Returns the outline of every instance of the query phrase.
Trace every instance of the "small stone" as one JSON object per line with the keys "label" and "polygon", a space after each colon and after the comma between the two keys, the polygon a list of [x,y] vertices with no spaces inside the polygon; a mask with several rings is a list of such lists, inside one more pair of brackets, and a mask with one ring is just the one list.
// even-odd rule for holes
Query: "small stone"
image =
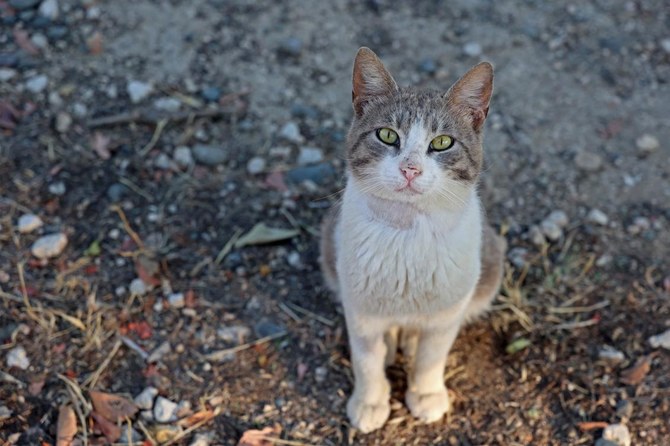
{"label": "small stone", "polygon": [[68,243],[68,239],[66,235],[62,233],[56,233],[43,236],[36,240],[31,247],[31,251],[34,256],[40,259],[44,259],[56,257],[62,253]]}
{"label": "small stone", "polygon": [[316,367],[314,370],[315,381],[318,383],[322,383],[325,381],[327,374],[328,371],[326,367],[320,366],[321,367]]}
{"label": "small stone", "polygon": [[663,50],[667,53],[670,54],[670,38],[665,38],[661,40],[660,45]]}
{"label": "small stone", "polygon": [[528,261],[528,250],[524,248],[520,247],[515,247],[510,249],[507,256],[510,261],[515,267],[519,269],[523,268],[527,265]]}
{"label": "small stone", "polygon": [[60,108],[63,104],[63,100],[59,93],[56,91],[50,91],[48,95],[48,99],[49,105],[50,105],[54,108]]}
{"label": "small stone", "polygon": [[133,80],[127,84],[127,92],[130,98],[132,103],[138,103],[140,102],[151,94],[153,90],[153,86],[149,83]]}
{"label": "small stone", "polygon": [[241,325],[231,325],[233,326],[222,327],[217,330],[217,336],[225,342],[234,344],[238,345],[244,343],[246,338],[251,334],[251,330],[247,326]]}
{"label": "small stone", "polygon": [[250,159],[247,164],[247,172],[252,175],[259,174],[263,172],[266,166],[266,162],[264,158],[257,156]]}
{"label": "small stone", "polygon": [[298,165],[306,165],[315,164],[323,161],[324,156],[322,148],[304,146],[300,148],[300,150],[297,162]]}
{"label": "small stone", "polygon": [[603,212],[598,209],[593,208],[588,214],[586,218],[588,222],[603,226],[606,226],[609,222],[608,216]]}
{"label": "small stone", "polygon": [[175,149],[173,157],[178,166],[184,168],[188,168],[194,165],[194,161],[193,156],[190,148],[185,146],[180,146]]}
{"label": "small stone", "polygon": [[90,20],[96,20],[100,18],[102,14],[102,10],[97,6],[91,6],[87,8],[86,13],[86,18]]}
{"label": "small stone", "polygon": [[88,110],[86,105],[79,102],[77,102],[73,104],[72,108],[74,115],[78,117],[79,118],[85,118],[88,114]]}
{"label": "small stone", "polygon": [[254,326],[254,330],[256,333],[259,338],[270,336],[277,335],[285,331],[284,327],[266,318],[259,320],[259,322]]}
{"label": "small stone", "polygon": [[432,74],[436,72],[437,70],[437,65],[434,59],[430,58],[425,58],[427,59],[422,60],[419,65],[419,70],[423,72],[428,74]]}
{"label": "small stone", "polygon": [[17,228],[20,233],[24,234],[29,233],[37,229],[43,225],[43,221],[36,215],[32,214],[24,214],[18,219]]}
{"label": "small stone", "polygon": [[280,131],[279,134],[280,137],[286,140],[297,144],[302,143],[304,139],[300,132],[299,125],[292,121],[285,124]]}
{"label": "small stone", "polygon": [[185,400],[184,401],[180,401],[177,407],[176,411],[176,415],[179,419],[183,418],[192,414],[192,406],[190,402],[191,401]]}
{"label": "small stone", "polygon": [[144,410],[149,410],[153,408],[155,398],[158,394],[158,390],[154,387],[147,387],[139,394],[134,398],[134,402],[139,409]]}
{"label": "small stone", "polygon": [[589,152],[583,151],[579,151],[575,157],[575,163],[578,168],[584,171],[589,172],[594,172],[599,170],[602,166],[603,161],[601,156],[597,154]]}
{"label": "small stone", "polygon": [[295,37],[288,37],[281,41],[280,44],[279,51],[284,54],[295,57],[300,56],[302,49],[303,43],[299,38]]}
{"label": "small stone", "polygon": [[178,405],[175,403],[161,396],[156,399],[153,409],[153,414],[156,421],[160,423],[166,423],[173,422],[177,420],[176,413]]}
{"label": "small stone", "polygon": [[291,107],[291,116],[298,118],[317,119],[319,116],[319,110],[312,106],[299,103],[294,103]]}
{"label": "small stone", "polygon": [[553,241],[557,241],[562,237],[563,233],[560,227],[554,222],[550,220],[546,220],[541,222],[540,228],[542,232],[549,240]]}
{"label": "small stone", "polygon": [[615,363],[621,362],[621,361],[625,360],[625,355],[620,351],[609,345],[604,345],[599,349],[598,356],[599,359]]}
{"label": "small stone", "polygon": [[67,113],[63,111],[59,111],[56,116],[55,123],[56,130],[60,133],[66,133],[70,128],[72,124],[73,120],[71,116]]}
{"label": "small stone", "polygon": [[567,226],[569,222],[568,216],[564,211],[560,210],[553,210],[545,219],[545,221],[550,221],[556,224],[559,228],[563,228]]}
{"label": "small stone", "polygon": [[59,40],[63,38],[67,35],[69,31],[68,27],[61,25],[55,25],[47,27],[46,34],[48,38],[55,41]]}
{"label": "small stone", "polygon": [[175,308],[180,308],[184,307],[185,303],[185,298],[184,293],[173,293],[168,296],[168,302],[170,307]]}
{"label": "small stone", "polygon": [[628,429],[625,425],[621,424],[610,424],[603,430],[602,437],[605,440],[611,441],[620,446],[631,446],[631,437],[630,433]]}
{"label": "small stone", "polygon": [[197,162],[206,165],[210,166],[214,166],[223,163],[227,158],[227,152],[222,147],[206,145],[199,144],[194,147],[192,151],[193,156]]}
{"label": "small stone", "polygon": [[172,161],[168,155],[164,153],[160,153],[154,160],[153,164],[158,168],[164,170],[170,169],[172,166]]}
{"label": "small stone", "polygon": [[32,35],[30,39],[33,44],[38,48],[42,50],[46,49],[49,45],[47,37],[40,33],[36,33]]}
{"label": "small stone", "polygon": [[616,413],[620,418],[625,419],[629,419],[633,413],[634,406],[632,402],[628,400],[621,400],[617,402],[616,409]]}
{"label": "small stone", "polygon": [[302,263],[300,255],[297,251],[291,251],[287,256],[287,261],[289,265],[295,268],[299,268],[302,267]]}
{"label": "small stone", "polygon": [[211,86],[207,86],[202,89],[201,94],[202,98],[209,102],[216,102],[220,99],[221,95],[221,90],[217,87]]}
{"label": "small stone", "polygon": [[308,180],[321,185],[326,184],[334,179],[335,175],[335,171],[330,163],[325,162],[313,165],[298,167],[290,170],[287,172],[285,177],[288,182],[295,184],[299,184]]}
{"label": "small stone", "polygon": [[277,147],[273,147],[269,149],[269,155],[273,157],[277,157],[286,159],[290,156],[292,151],[290,147],[286,146],[281,146]]}
{"label": "small stone", "polygon": [[479,43],[475,42],[467,42],[463,47],[463,53],[467,56],[472,57],[476,57],[481,55],[483,50],[482,51],[482,47]]}
{"label": "small stone", "polygon": [[107,192],[107,196],[112,202],[116,202],[120,201],[127,192],[127,187],[120,183],[114,183],[108,188]]}
{"label": "small stone", "polygon": [[670,350],[670,329],[662,333],[651,337],[647,340],[652,347],[653,348],[657,348],[662,347],[666,349]]}
{"label": "small stone", "polygon": [[23,10],[33,8],[39,4],[41,0],[9,0],[9,5],[13,8],[19,10]]}
{"label": "small stone", "polygon": [[0,68],[0,82],[6,82],[15,77],[17,73],[16,70],[9,68]]}
{"label": "small stone", "polygon": [[10,418],[12,415],[12,411],[6,406],[2,405],[1,407],[0,405],[0,421],[3,421]]}
{"label": "small stone", "polygon": [[155,363],[161,360],[165,355],[169,354],[173,350],[169,342],[170,341],[165,341],[159,345],[156,349],[152,351],[146,359],[147,363]]}
{"label": "small stone", "polygon": [[170,112],[175,112],[179,110],[181,106],[181,102],[178,99],[170,97],[163,98],[159,98],[154,101],[154,108],[165,111]]}
{"label": "small stone", "polygon": [[141,296],[145,295],[148,291],[147,284],[143,280],[139,278],[134,278],[131,282],[129,286],[130,295]]}
{"label": "small stone", "polygon": [[660,144],[657,138],[653,136],[648,134],[644,134],[636,139],[636,145],[638,149],[641,156],[646,156],[659,149]]}
{"label": "small stone", "polygon": [[48,83],[48,77],[45,75],[37,75],[28,79],[25,84],[27,90],[33,93],[37,94],[42,92],[47,87]]}
{"label": "small stone", "polygon": [[639,216],[634,218],[633,223],[627,227],[627,232],[631,235],[637,235],[649,229],[651,225],[649,219],[645,217]]}
{"label": "small stone", "polygon": [[539,247],[543,246],[546,242],[545,236],[539,226],[534,225],[529,228],[527,235],[530,240],[534,245]]}
{"label": "small stone", "polygon": [[58,181],[50,184],[49,183],[48,190],[50,194],[58,196],[62,196],[64,195],[66,191],[66,187],[63,181]]}
{"label": "small stone", "polygon": [[8,368],[16,367],[20,369],[25,370],[30,366],[30,361],[25,350],[22,346],[17,346],[9,351],[7,354],[6,361]]}
{"label": "small stone", "polygon": [[120,444],[136,445],[141,443],[143,439],[142,435],[135,429],[131,427],[130,428],[126,422],[121,427],[121,437],[116,441]]}
{"label": "small stone", "polygon": [[196,434],[194,438],[189,445],[190,446],[210,446],[210,435],[204,434]]}

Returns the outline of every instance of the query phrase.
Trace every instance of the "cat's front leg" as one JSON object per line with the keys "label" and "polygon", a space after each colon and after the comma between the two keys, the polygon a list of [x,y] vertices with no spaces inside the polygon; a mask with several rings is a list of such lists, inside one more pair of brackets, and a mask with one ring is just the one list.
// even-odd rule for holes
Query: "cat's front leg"
{"label": "cat's front leg", "polygon": [[460,324],[454,323],[447,327],[422,329],[420,334],[415,358],[408,371],[409,386],[406,395],[406,403],[413,416],[427,423],[438,421],[451,409],[447,389],[444,382],[444,371],[448,353],[459,330]]}
{"label": "cat's front leg", "polygon": [[385,375],[385,368],[386,346],[384,342],[384,329],[371,324],[362,325],[363,321],[346,314],[351,353],[351,358],[355,381],[353,393],[347,404],[347,414],[352,425],[364,433],[370,432],[381,427],[389,417],[390,411],[390,385]]}

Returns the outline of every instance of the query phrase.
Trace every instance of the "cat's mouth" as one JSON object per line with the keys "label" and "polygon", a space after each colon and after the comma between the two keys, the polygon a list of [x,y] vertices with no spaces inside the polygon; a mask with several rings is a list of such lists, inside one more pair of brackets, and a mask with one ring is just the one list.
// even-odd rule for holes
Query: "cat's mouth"
{"label": "cat's mouth", "polygon": [[399,188],[394,189],[396,192],[401,193],[412,195],[418,195],[422,194],[422,192],[418,190],[410,183],[407,184]]}

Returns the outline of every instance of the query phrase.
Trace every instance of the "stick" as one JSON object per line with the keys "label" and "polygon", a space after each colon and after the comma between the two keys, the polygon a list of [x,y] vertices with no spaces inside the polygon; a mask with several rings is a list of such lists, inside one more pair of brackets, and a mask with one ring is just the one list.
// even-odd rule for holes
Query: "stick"
{"label": "stick", "polygon": [[322,316],[308,310],[290,302],[286,302],[286,305],[292,309],[304,315],[312,318],[330,327],[335,326],[336,322]]}
{"label": "stick", "polygon": [[126,216],[123,210],[117,205],[113,205],[109,208],[116,212],[119,216],[123,224],[126,231],[131,237],[135,242],[140,249],[144,249],[144,245],[141,239],[137,233],[131,228]]}
{"label": "stick", "polygon": [[215,260],[215,264],[219,265],[231,250],[233,246],[237,241],[242,233],[242,230],[238,229],[223,247],[217,256]]}
{"label": "stick", "polygon": [[102,374],[104,370],[108,367],[116,353],[117,353],[122,344],[122,340],[117,340],[110,353],[99,367],[82,385],[87,386],[91,389],[95,386],[98,380]]}
{"label": "stick", "polygon": [[162,446],[167,446],[172,445],[203,425],[207,423],[222,413],[221,407],[216,407],[213,414],[209,418],[204,419],[185,430],[181,432],[171,440],[161,445]]}
{"label": "stick", "polygon": [[142,359],[146,361],[146,360],[149,356],[150,355],[139,346],[139,345],[129,338],[125,336],[121,336],[120,338],[121,340],[125,345],[133,350],[140,355]]}
{"label": "stick", "polygon": [[214,361],[220,361],[230,354],[236,353],[250,348],[270,341],[277,338],[287,335],[287,332],[283,331],[278,333],[261,338],[251,342],[234,347],[213,352],[204,356],[207,360]]}
{"label": "stick", "polygon": [[168,119],[161,119],[157,124],[153,135],[150,141],[140,152],[140,156],[143,157],[152,149],[158,141],[163,130],[168,123]]}
{"label": "stick", "polygon": [[156,125],[163,120],[177,122],[200,118],[211,118],[238,114],[244,107],[237,107],[229,108],[211,108],[203,110],[180,112],[167,115],[153,111],[146,112],[139,110],[96,118],[88,121],[88,127],[92,128],[132,123]]}

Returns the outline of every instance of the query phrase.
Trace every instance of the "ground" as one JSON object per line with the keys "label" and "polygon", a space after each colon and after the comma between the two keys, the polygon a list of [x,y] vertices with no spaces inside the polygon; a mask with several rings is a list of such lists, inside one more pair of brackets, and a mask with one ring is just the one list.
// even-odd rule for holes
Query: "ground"
{"label": "ground", "polygon": [[[21,445],[56,444],[59,406],[70,405],[86,423],[88,439],[104,443],[100,423],[87,416],[92,390],[133,398],[149,385],[170,401],[188,403],[204,420],[160,423],[146,413],[128,418],[140,438],[190,444],[199,433],[201,443],[236,445],[245,431],[266,428],[271,444],[593,445],[605,425],[622,422],[636,445],[670,445],[670,352],[647,341],[670,328],[670,176],[669,150],[670,12],[664,0],[558,2],[506,1],[407,2],[334,0],[329,2],[216,0],[107,2],[2,0],[0,36],[0,219],[0,443]],[[510,244],[504,287],[491,314],[464,329],[450,354],[445,377],[455,403],[452,414],[434,425],[414,422],[403,403],[404,373],[399,365],[389,369],[394,397],[391,419],[381,430],[363,436],[348,427],[344,403],[353,386],[343,317],[324,285],[317,266],[319,221],[343,188],[343,140],[350,117],[350,71],[356,48],[365,44],[379,53],[400,84],[445,89],[478,60],[490,60],[496,67],[495,91],[486,130],[486,167],[480,186],[489,219]],[[291,230],[272,243],[242,245],[234,242],[261,221],[271,228]],[[30,249],[39,237],[62,232],[69,242],[47,259],[38,259]],[[35,213],[44,225],[25,234],[18,231],[18,218]],[[83,441],[82,423],[78,422],[77,441]]]}

